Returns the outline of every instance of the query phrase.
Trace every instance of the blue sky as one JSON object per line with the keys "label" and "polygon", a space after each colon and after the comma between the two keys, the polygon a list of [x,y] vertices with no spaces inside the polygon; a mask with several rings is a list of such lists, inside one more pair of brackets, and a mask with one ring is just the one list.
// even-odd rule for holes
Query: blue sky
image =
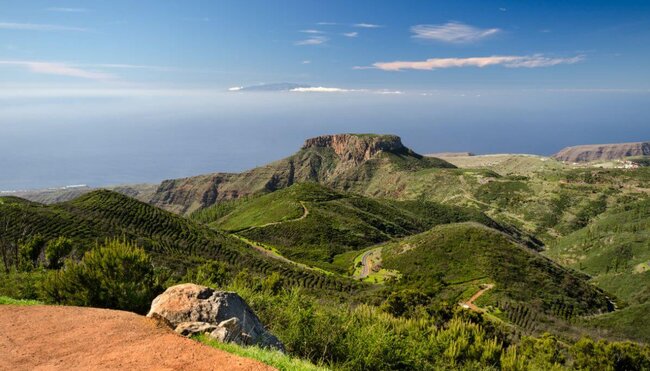
{"label": "blue sky", "polygon": [[[151,181],[212,171],[238,171],[288,155],[297,148],[305,137],[332,132],[385,132],[401,135],[407,145],[421,152],[453,151],[553,153],[564,146],[583,143],[650,140],[650,1],[298,1],[107,1],[0,1],[0,165],[0,189],[25,188],[82,183],[100,184]],[[283,82],[306,84],[309,88],[283,92],[261,93],[228,91],[234,87]]]}
{"label": "blue sky", "polygon": [[[650,73],[648,68],[650,25],[650,2],[643,1],[409,1],[336,1],[43,1],[0,1],[0,76],[3,81],[18,83],[95,83],[103,87],[125,84],[150,84],[170,86],[215,87],[285,81],[350,89],[373,88],[383,89],[502,88],[510,87],[588,89],[647,89]],[[401,72],[381,69],[396,61],[423,62],[431,59],[431,70],[413,70],[406,62]],[[494,57],[514,58],[512,62],[500,61]],[[495,64],[477,68],[480,61]]]}

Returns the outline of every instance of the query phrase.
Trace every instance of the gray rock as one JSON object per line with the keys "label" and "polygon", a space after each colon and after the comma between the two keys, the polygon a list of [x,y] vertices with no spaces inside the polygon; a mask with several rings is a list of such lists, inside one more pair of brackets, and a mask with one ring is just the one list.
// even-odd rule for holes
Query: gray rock
{"label": "gray rock", "polygon": [[188,283],[170,287],[165,292],[154,299],[148,317],[154,317],[158,315],[167,319],[175,329],[182,323],[205,323],[215,326],[211,331],[211,337],[221,341],[237,343],[241,345],[256,345],[284,350],[284,346],[276,337],[266,330],[260,320],[240,296],[233,292],[217,291],[207,287]]}
{"label": "gray rock", "polygon": [[175,331],[181,335],[189,337],[197,334],[210,333],[214,331],[218,327],[212,324],[205,322],[182,322],[176,326]]}

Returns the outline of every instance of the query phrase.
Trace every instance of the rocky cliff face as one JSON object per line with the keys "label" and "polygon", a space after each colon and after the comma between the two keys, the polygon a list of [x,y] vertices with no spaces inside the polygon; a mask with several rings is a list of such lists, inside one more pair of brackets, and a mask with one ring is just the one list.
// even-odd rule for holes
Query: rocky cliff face
{"label": "rocky cliff face", "polygon": [[369,160],[381,151],[394,152],[396,153],[410,151],[401,143],[401,139],[397,136],[391,135],[370,135],[338,134],[336,135],[328,135],[320,136],[306,140],[302,149],[317,148],[331,148],[338,157],[344,161],[351,161],[357,163]]}
{"label": "rocky cliff face", "polygon": [[363,187],[380,174],[392,171],[414,171],[419,169],[436,167],[453,168],[454,166],[442,160],[423,157],[404,146],[399,137],[391,135],[353,134],[338,134],[321,136],[308,139],[297,153],[279,161],[238,174],[228,174],[218,173],[164,181],[151,199],[152,204],[176,213],[188,213],[224,200],[236,198],[261,192],[272,191],[290,186],[295,183],[306,182],[317,182],[341,190],[363,191]]}
{"label": "rocky cliff face", "polygon": [[650,155],[650,142],[635,142],[631,143],[604,144],[600,145],[584,145],[568,147],[563,149],[551,157],[560,161],[571,162],[580,162],[603,161],[613,160],[633,156],[637,156]]}

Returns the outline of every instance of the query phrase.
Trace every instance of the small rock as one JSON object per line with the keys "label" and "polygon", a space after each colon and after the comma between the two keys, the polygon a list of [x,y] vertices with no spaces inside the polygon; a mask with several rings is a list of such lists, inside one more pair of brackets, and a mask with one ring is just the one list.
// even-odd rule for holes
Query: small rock
{"label": "small rock", "polygon": [[189,337],[197,334],[210,333],[215,330],[218,326],[205,322],[184,322],[176,325],[175,331],[181,335]]}

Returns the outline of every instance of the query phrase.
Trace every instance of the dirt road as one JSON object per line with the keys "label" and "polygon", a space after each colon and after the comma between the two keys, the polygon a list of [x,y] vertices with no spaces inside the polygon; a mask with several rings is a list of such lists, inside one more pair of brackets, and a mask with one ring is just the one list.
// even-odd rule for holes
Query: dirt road
{"label": "dirt road", "polygon": [[484,310],[475,305],[474,302],[476,300],[487,291],[491,289],[496,285],[493,284],[486,284],[483,288],[478,291],[467,301],[463,303],[460,305],[466,308],[471,309],[477,312],[483,312]]}
{"label": "dirt road", "polygon": [[375,250],[370,250],[363,254],[361,261],[362,267],[361,274],[360,272],[359,278],[362,279],[366,278],[370,273],[370,268],[371,270],[370,264],[368,260],[370,256],[374,251]]}
{"label": "dirt road", "polygon": [[22,306],[0,305],[0,370],[164,370],[274,370],[270,366],[209,347],[181,336],[166,328],[158,326],[153,320],[128,312],[91,308],[56,306]]}

